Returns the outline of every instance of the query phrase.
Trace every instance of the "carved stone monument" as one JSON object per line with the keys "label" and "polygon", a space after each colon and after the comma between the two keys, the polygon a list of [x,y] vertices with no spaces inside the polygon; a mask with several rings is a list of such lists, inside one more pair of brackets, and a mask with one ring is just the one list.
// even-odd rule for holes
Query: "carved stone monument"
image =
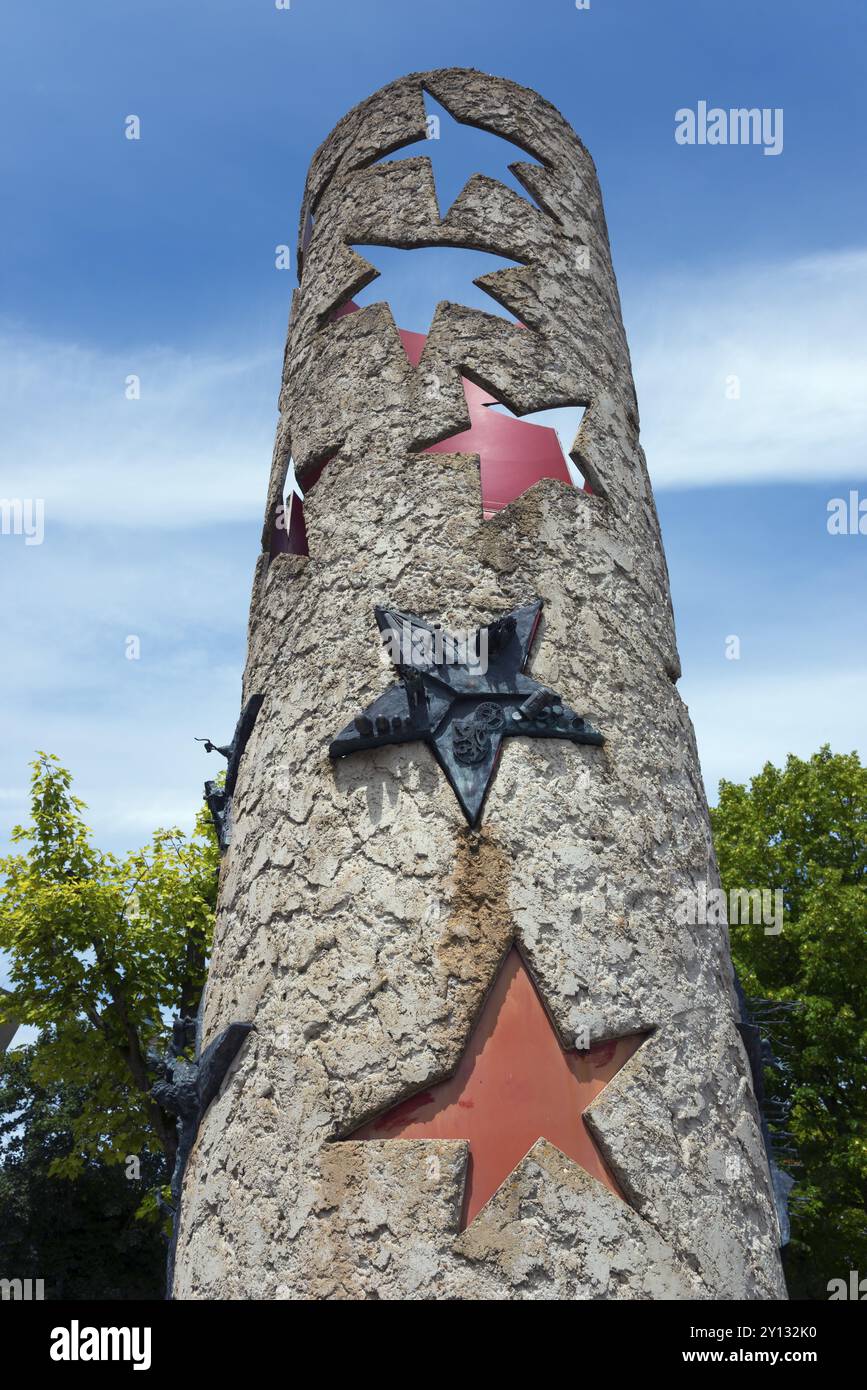
{"label": "carved stone monument", "polygon": [[[273,470],[251,606],[244,701],[262,697],[221,811],[227,844],[203,1023],[204,1045],[237,1019],[254,1025],[200,1126],[184,1175],[174,1286],[175,1298],[402,1299],[771,1299],[785,1297],[770,1177],[738,1014],[725,926],[682,926],[678,902],[718,882],[693,731],[676,686],[680,673],[664,552],[639,434],[638,409],[593,161],[562,115],[533,91],[474,71],[444,70],[403,77],[349,112],[313,157],[305,193]],[[427,336],[402,333],[385,301],[357,309],[352,298],[377,277],[375,247],[472,247],[516,263],[481,279],[492,312],[440,302]],[[588,486],[575,487],[563,465],[531,472],[495,503],[482,500],[499,464],[466,445],[493,400],[519,416],[559,406],[586,407],[570,456]],[[426,92],[457,119],[517,145],[514,173],[527,196],[480,172],[441,214],[427,145]],[[291,456],[303,500],[303,532],[283,512]]]}

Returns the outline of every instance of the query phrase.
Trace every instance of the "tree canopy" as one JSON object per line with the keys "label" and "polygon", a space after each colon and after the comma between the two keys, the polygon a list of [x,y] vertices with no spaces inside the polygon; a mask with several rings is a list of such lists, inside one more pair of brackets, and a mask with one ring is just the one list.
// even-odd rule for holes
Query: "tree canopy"
{"label": "tree canopy", "polygon": [[867,1274],[867,772],[856,754],[833,754],[826,745],[807,761],[790,755],[783,770],[768,763],[746,786],[722,781],[718,806],[711,814],[723,888],[783,890],[784,922],[780,935],[766,935],[760,926],[732,927],[732,952],[746,995],[770,1002],[763,1014],[779,1064],[767,1070],[766,1089],[780,1114],[770,1122],[797,1182],[792,1199],[792,1241],[785,1260],[791,1297],[827,1299],[827,1282],[856,1270]]}
{"label": "tree canopy", "polygon": [[26,848],[0,859],[0,948],[9,954],[11,994],[0,996],[0,1015],[43,1030],[30,1062],[33,1082],[45,1088],[61,1085],[75,1092],[78,1102],[65,1116],[73,1142],[53,1158],[52,1173],[73,1176],[94,1159],[110,1165],[135,1154],[162,1149],[171,1168],[176,1148],[175,1118],[160,1109],[148,1094],[153,1079],[146,1064],[146,1049],[168,1037],[170,1014],[194,1014],[204,983],[216,899],[219,851],[207,812],[202,812],[190,837],[176,829],[156,830],[149,845],[120,858],[95,848],[83,819],[84,804],[73,794],[71,775],[54,756],[41,752],[32,765],[31,825],[13,829],[12,843]]}
{"label": "tree canopy", "polygon": [[0,1268],[4,1275],[44,1281],[45,1298],[50,1300],[159,1299],[164,1295],[166,1249],[160,1222],[136,1219],[151,1192],[165,1180],[165,1158],[160,1150],[140,1153],[135,1163],[109,1166],[95,1158],[77,1158],[75,1178],[57,1175],[77,1146],[73,1133],[80,1110],[88,1103],[88,1088],[55,1081],[43,1085],[35,1079],[41,1042],[5,1055],[0,1074]]}

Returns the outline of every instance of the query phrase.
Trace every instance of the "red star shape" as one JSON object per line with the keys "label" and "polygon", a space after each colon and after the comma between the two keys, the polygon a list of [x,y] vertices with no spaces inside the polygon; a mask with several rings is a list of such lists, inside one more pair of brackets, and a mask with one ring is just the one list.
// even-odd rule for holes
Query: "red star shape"
{"label": "red star shape", "polygon": [[[483,516],[488,519],[543,478],[551,477],[570,485],[572,481],[564,459],[558,436],[554,429],[501,414],[488,407],[498,403],[497,398],[466,378],[462,378],[471,424],[469,429],[443,439],[422,452],[479,454]],[[427,339],[426,335],[399,330],[404,349],[413,366],[418,367]]]}
{"label": "red star shape", "polygon": [[[470,428],[437,442],[423,451],[479,455],[483,516],[487,520],[544,478],[554,478],[571,486],[572,482],[555,429],[499,413],[489,408],[498,399],[466,378],[462,378],[471,423]],[[309,554],[302,502],[296,495],[290,501],[289,516],[272,530],[271,555],[282,553]],[[402,344],[411,366],[418,367],[428,335],[398,329]],[[305,474],[304,491],[312,489],[330,456]],[[352,300],[332,312],[332,322],[358,310],[359,306]]]}
{"label": "red star shape", "polygon": [[620,1197],[624,1196],[604,1160],[582,1114],[645,1039],[646,1034],[630,1034],[580,1052],[562,1048],[542,1002],[516,948],[511,949],[495,981],[455,1073],[450,1078],[402,1102],[347,1137],[353,1140],[463,1139],[470,1145],[461,1229],[469,1224],[539,1138],[545,1138]]}
{"label": "red star shape", "polygon": [[497,403],[497,398],[463,377],[464,390],[471,421],[470,429],[441,440],[423,452],[479,454],[483,516],[487,520],[542,479],[550,477],[572,485],[556,431],[550,427],[525,422],[490,409],[489,405]]}

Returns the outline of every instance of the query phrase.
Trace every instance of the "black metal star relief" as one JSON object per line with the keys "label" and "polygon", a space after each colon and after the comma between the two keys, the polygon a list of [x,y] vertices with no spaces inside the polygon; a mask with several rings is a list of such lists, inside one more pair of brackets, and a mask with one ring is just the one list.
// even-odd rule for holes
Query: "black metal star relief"
{"label": "black metal star relief", "polygon": [[523,673],[541,615],[542,601],[535,601],[461,637],[411,614],[376,606],[375,619],[401,679],[342,730],[328,748],[334,760],[362,750],[420,740],[428,743],[445,773],[471,826],[478,825],[484,800],[496,770],[504,737],[517,736],[565,739],[579,744],[603,745],[603,734],[565,705],[558,695]]}

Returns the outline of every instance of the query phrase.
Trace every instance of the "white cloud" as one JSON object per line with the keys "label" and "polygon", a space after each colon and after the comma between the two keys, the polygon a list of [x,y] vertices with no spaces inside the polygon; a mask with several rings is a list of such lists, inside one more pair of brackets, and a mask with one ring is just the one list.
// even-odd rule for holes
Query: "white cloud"
{"label": "white cloud", "polygon": [[[855,250],[785,262],[656,280],[640,286],[626,313],[641,412],[642,437],[655,487],[864,476],[867,429],[867,340],[863,331],[867,311],[867,250]],[[726,398],[727,379],[739,379],[740,399]]]}
{"label": "white cloud", "polygon": [[769,761],[783,767],[789,752],[807,760],[825,742],[838,754],[858,750],[863,760],[866,755],[863,712],[867,705],[867,669],[829,669],[810,673],[791,670],[772,677],[750,676],[732,664],[717,678],[683,679],[679,686],[695,727],[705,786],[710,801],[716,803],[720,778],[744,783]]}
{"label": "white cloud", "polygon": [[[193,356],[155,345],[108,351],[67,342],[46,340],[6,325],[0,331],[0,416],[5,421],[0,451],[3,496],[45,498],[47,527],[59,522],[169,527],[243,518],[259,514],[263,505],[275,427],[280,358],[279,347],[258,343],[246,353],[204,351]],[[140,379],[140,399],[126,399],[126,382],[133,374]]]}
{"label": "white cloud", "polygon": [[[83,525],[48,529],[44,546],[28,550],[0,541],[0,569],[14,584],[15,601],[3,604],[0,643],[8,656],[0,683],[0,715],[6,748],[5,787],[0,790],[0,852],[13,824],[28,820],[28,765],[37,748],[53,752],[73,771],[76,792],[89,804],[87,820],[100,847],[122,850],[145,841],[157,825],[178,824],[188,829],[201,802],[203,781],[217,773],[222,760],[206,754],[195,738],[209,736],[222,743],[230,738],[240,707],[245,628],[252,564],[258,545],[258,524],[249,522],[215,528],[117,530]],[[126,636],[140,635],[140,659],[126,659]]]}

